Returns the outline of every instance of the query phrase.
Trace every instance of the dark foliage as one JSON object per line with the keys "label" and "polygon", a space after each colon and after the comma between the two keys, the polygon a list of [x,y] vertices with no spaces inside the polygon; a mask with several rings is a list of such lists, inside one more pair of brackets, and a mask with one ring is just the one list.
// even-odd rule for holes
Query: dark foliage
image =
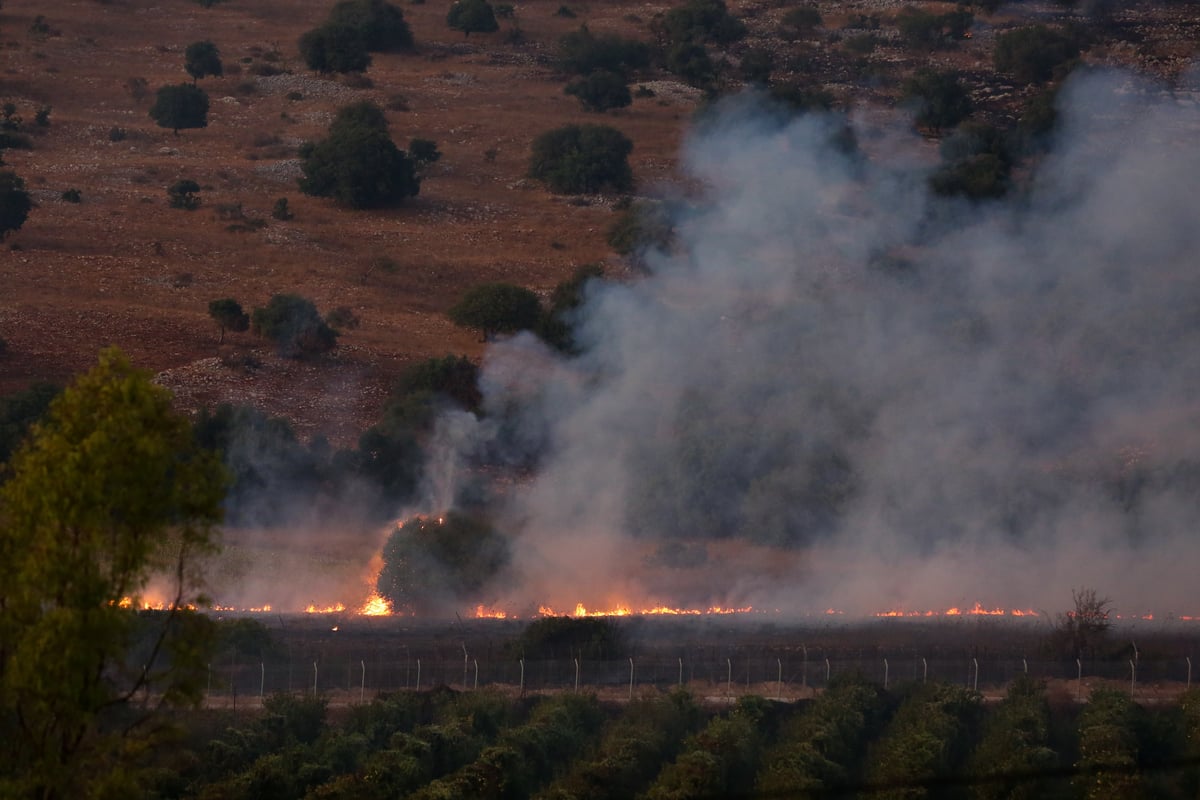
{"label": "dark foliage", "polygon": [[1015,80],[1025,83],[1043,83],[1057,76],[1079,57],[1081,46],[1077,38],[1060,31],[1040,25],[1018,29],[1001,34],[997,37],[993,54],[995,70],[1012,75]]}
{"label": "dark foliage", "polygon": [[223,75],[223,67],[218,48],[210,40],[192,42],[185,50],[185,69],[194,81],[207,76],[214,76],[219,77]]}
{"label": "dark foliage", "polygon": [[586,26],[563,36],[559,42],[559,65],[564,71],[584,77],[598,71],[605,71],[627,76],[632,72],[646,68],[650,61],[650,49],[645,43],[613,34],[593,34]]}
{"label": "dark foliage", "polygon": [[940,14],[934,13],[908,5],[897,15],[896,23],[902,39],[908,46],[915,48],[934,49],[948,46],[963,38],[970,29],[974,21],[971,12],[961,9]]}
{"label": "dark foliage", "polygon": [[618,254],[629,257],[640,262],[649,251],[656,250],[666,252],[671,249],[674,234],[670,211],[662,202],[641,200],[632,203],[620,215],[609,230],[607,236],[607,242]]}
{"label": "dark foliage", "polygon": [[627,156],[632,152],[633,143],[618,130],[607,126],[593,125],[570,125],[540,134],[533,142],[529,176],[544,183],[554,192],[566,194],[593,193],[609,190],[624,193],[633,187],[633,179]]}
{"label": "dark foliage", "polygon": [[603,267],[597,264],[586,264],[576,269],[572,277],[558,284],[553,291],[549,306],[542,315],[537,327],[537,332],[540,338],[563,353],[577,353],[577,346],[572,329],[575,323],[575,312],[583,304],[585,288],[590,281],[603,279]]}
{"label": "dark foliage", "polygon": [[304,33],[299,40],[299,50],[309,68],[324,74],[362,72],[371,65],[371,57],[366,44],[366,38],[358,28],[349,25],[329,23]]}
{"label": "dark foliage", "polygon": [[956,125],[971,113],[972,105],[969,94],[955,71],[939,72],[927,69],[921,69],[905,82],[903,88],[903,101],[913,109],[915,120],[918,125],[937,132]]}
{"label": "dark foliage", "polygon": [[344,0],[335,5],[331,11],[328,20],[329,25],[348,27],[358,32],[366,49],[371,52],[397,52],[410,49],[413,44],[412,34],[400,8],[384,0]]}
{"label": "dark foliage", "polygon": [[159,127],[170,128],[177,134],[182,129],[202,128],[207,126],[207,116],[209,108],[209,99],[207,93],[192,84],[183,84],[162,87],[157,91],[155,102],[149,111],[149,115]]}
{"label": "dark foliage", "polygon": [[632,97],[624,75],[604,70],[599,70],[571,82],[564,89],[564,93],[578,98],[584,109],[594,112],[602,112],[612,109],[628,107],[632,102]]}
{"label": "dark foliage", "polygon": [[450,618],[462,606],[481,600],[482,593],[509,561],[508,542],[484,519],[452,511],[440,519],[417,518],[404,522],[388,539],[382,551],[383,565],[377,580],[377,592],[391,603],[393,609]]}
{"label": "dark foliage", "polygon": [[341,109],[330,126],[327,137],[317,142],[304,144],[300,151],[304,176],[298,184],[305,194],[332,198],[351,208],[371,208],[392,206],[419,192],[420,182],[413,160],[391,140],[383,110],[369,101],[364,101]]}
{"label": "dark foliage", "polygon": [[218,325],[220,329],[220,343],[222,343],[226,330],[241,332],[248,330],[250,321],[249,315],[245,312],[237,301],[231,298],[224,298],[211,301],[208,306],[208,312],[210,316]]}
{"label": "dark foliage", "polygon": [[487,33],[499,30],[493,7],[485,0],[456,0],[447,14],[447,25],[452,29],[462,31],[467,38],[473,32]]}
{"label": "dark foliage", "polygon": [[672,9],[652,23],[652,30],[664,46],[686,42],[709,43],[721,46],[732,44],[745,36],[747,30],[745,24],[730,14],[724,0],[688,0],[684,5]]}
{"label": "dark foliage", "polygon": [[272,340],[282,356],[293,358],[318,355],[327,352],[336,346],[337,332],[330,328],[310,300],[294,294],[275,294],[266,306],[254,309],[251,320],[251,326],[254,333]]}
{"label": "dark foliage", "polygon": [[191,211],[199,207],[201,201],[197,195],[201,187],[194,179],[181,179],[173,182],[167,189],[169,207]]}
{"label": "dark foliage", "polygon": [[479,330],[486,341],[500,334],[535,329],[542,312],[539,298],[532,291],[511,284],[501,283],[490,283],[477,286],[467,291],[459,301],[446,312],[453,323],[461,327]]}
{"label": "dark foliage", "polygon": [[0,170],[0,241],[7,237],[9,233],[20,229],[24,224],[33,205],[32,199],[25,187],[24,181],[11,170]]}
{"label": "dark foliage", "polygon": [[588,617],[551,616],[540,618],[528,624],[510,649],[514,655],[530,659],[552,659],[575,658],[591,660],[619,659],[627,657],[627,638],[618,621],[601,617]]}
{"label": "dark foliage", "polygon": [[[24,439],[33,423],[39,420],[48,408],[51,402],[61,391],[61,387],[51,383],[39,382],[33,384],[25,390],[0,398],[0,465],[6,464],[13,453]],[[0,470],[0,478],[4,478],[4,473]]]}

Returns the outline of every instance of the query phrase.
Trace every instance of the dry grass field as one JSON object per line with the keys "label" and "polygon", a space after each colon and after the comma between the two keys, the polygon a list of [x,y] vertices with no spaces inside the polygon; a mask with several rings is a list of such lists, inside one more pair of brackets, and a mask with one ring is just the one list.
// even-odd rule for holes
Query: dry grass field
{"label": "dry grass field", "polygon": [[[557,14],[561,0],[523,0],[497,33],[465,37],[445,26],[446,1],[402,5],[417,43],[411,54],[375,55],[365,83],[321,77],[304,68],[296,40],[325,19],[331,0],[225,0],[208,9],[190,0],[6,0],[0,12],[0,97],[29,122],[39,107],[51,106],[50,125],[37,130],[33,149],[5,151],[5,160],[26,182],[37,204],[24,228],[9,238],[0,257],[0,334],[9,345],[0,365],[0,393],[15,391],[40,378],[61,381],[92,364],[99,347],[115,343],[174,390],[185,410],[222,401],[250,404],[292,419],[301,435],[324,434],[337,444],[350,443],[377,415],[394,374],[412,360],[447,353],[482,354],[476,336],[453,327],[443,313],[466,288],[483,281],[509,281],[545,293],[582,263],[608,261],[610,274],[622,274],[605,241],[615,197],[557,197],[525,178],[530,141],[540,132],[570,122],[601,121],[619,128],[636,142],[631,162],[641,194],[673,181],[677,149],[700,92],[654,74],[655,94],[602,117],[582,111],[553,65],[558,37],[580,25],[649,39],[648,22],[672,3],[630,1],[573,3],[574,18]],[[398,209],[354,212],[297,191],[297,146],[322,135],[339,106],[367,98],[387,108],[394,138],[403,148],[412,136],[436,140],[445,157],[430,168],[419,196]],[[249,334],[230,334],[221,347],[206,304],[230,296],[249,310],[280,291],[303,294],[323,312],[346,305],[362,323],[344,334],[335,355],[313,363],[282,360]],[[845,77],[846,56],[828,33],[800,43],[776,35],[782,3],[742,0],[729,5],[752,29],[747,44],[772,49],[783,69],[816,69],[839,102],[890,102],[896,81],[860,87]],[[1097,56],[1177,75],[1194,50],[1196,20],[1185,3],[1166,11],[1131,10],[1139,44],[1113,42],[1094,49]],[[199,82],[212,98],[208,127],[174,134],[153,124],[147,114],[156,87],[185,81],[184,49],[201,38],[218,45],[227,74]],[[950,51],[922,55],[885,45],[870,58],[899,74],[930,61],[980,75],[990,70],[988,30],[1053,11],[1033,2],[988,19],[985,34]],[[837,31],[852,13],[894,14],[900,2],[821,3],[827,33]],[[202,206],[193,212],[168,208],[165,188],[182,177],[200,182]],[[1001,115],[1020,96],[1001,85],[976,93],[981,112]],[[266,227],[236,233],[218,208],[235,204]],[[277,198],[287,197],[295,218],[275,221],[269,213]],[[140,77],[149,91],[139,100],[128,86]],[[78,188],[83,203],[67,203],[60,194]]]}

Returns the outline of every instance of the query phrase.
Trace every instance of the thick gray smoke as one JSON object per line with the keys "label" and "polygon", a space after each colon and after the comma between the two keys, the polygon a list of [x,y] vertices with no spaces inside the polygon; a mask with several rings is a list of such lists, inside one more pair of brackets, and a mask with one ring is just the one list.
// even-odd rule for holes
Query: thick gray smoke
{"label": "thick gray smoke", "polygon": [[686,146],[683,166],[704,195],[680,221],[673,253],[652,256],[648,276],[628,283],[593,283],[577,324],[583,355],[561,360],[525,336],[496,345],[485,358],[483,386],[488,409],[524,409],[504,435],[544,448],[535,477],[509,492],[506,526],[517,533],[514,572],[495,599],[511,606],[748,605],[799,614],[832,606],[850,613],[982,605],[1062,610],[1073,587],[1093,586],[1124,611],[1200,613],[1193,572],[1200,563],[1200,426],[1200,159],[1198,106],[1111,72],[1078,79],[1063,91],[1059,137],[1026,191],[1000,205],[951,207],[924,188],[931,150],[902,121],[863,114],[853,122],[865,159],[838,150],[833,122],[809,116],[783,124],[742,97],[700,128]]}

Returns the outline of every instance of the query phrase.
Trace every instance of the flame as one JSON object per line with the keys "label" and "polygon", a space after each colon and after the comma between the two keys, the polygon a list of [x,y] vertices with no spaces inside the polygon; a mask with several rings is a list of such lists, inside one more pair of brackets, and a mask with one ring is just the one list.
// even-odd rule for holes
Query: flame
{"label": "flame", "polygon": [[392,614],[392,610],[389,602],[377,593],[375,593],[358,609],[358,613],[365,616],[387,616]]}
{"label": "flame", "polygon": [[1037,617],[1039,613],[1031,609],[1008,609],[1001,607],[987,608],[977,602],[969,609],[964,610],[958,607],[951,607],[942,611],[932,610],[908,610],[894,609],[874,613],[874,617],[903,617],[907,618],[922,617],[928,618],[948,616],[990,616]]}
{"label": "flame", "polygon": [[589,608],[582,603],[577,603],[573,612],[559,611],[550,606],[543,605],[538,607],[538,615],[546,617],[557,616],[572,616],[578,618],[603,617],[620,617],[640,615],[645,616],[683,616],[726,615],[756,613],[756,609],[750,606],[740,607],[731,607],[713,606],[706,608],[677,608],[660,605],[636,609],[628,604],[620,604],[604,609]]}
{"label": "flame", "polygon": [[474,617],[478,619],[509,619],[509,614],[502,610],[488,608],[482,605],[477,605],[474,612]]}
{"label": "flame", "polygon": [[314,604],[309,604],[305,609],[305,613],[312,614],[323,614],[344,612],[346,609],[345,605],[341,603],[335,603],[337,604],[321,607]]}

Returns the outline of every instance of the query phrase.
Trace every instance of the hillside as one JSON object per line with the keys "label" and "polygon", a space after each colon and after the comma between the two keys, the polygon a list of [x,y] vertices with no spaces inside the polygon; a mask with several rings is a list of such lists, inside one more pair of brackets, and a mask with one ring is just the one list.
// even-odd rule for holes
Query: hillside
{"label": "hillside", "polygon": [[[652,195],[673,180],[677,148],[702,93],[655,69],[633,81],[653,91],[623,111],[589,115],[561,91],[566,79],[555,67],[556,41],[580,25],[650,40],[649,24],[669,3],[614,2],[571,5],[569,17],[558,0],[522,1],[497,33],[465,37],[445,26],[445,3],[403,5],[417,45],[411,54],[376,54],[365,80],[325,78],[305,69],[295,43],[328,14],[329,0],[225,0],[208,9],[188,0],[151,4],[134,0],[7,0],[0,12],[5,57],[0,93],[34,133],[33,149],[4,151],[5,162],[25,180],[37,206],[0,255],[0,335],[8,343],[0,371],[0,394],[42,379],[61,380],[92,363],[99,346],[116,343],[175,390],[184,409],[230,400],[291,418],[301,433],[348,443],[377,416],[393,375],[415,359],[452,352],[480,356],[478,337],[453,327],[443,314],[465,289],[482,281],[511,281],[544,294],[581,264],[607,260],[610,274],[623,274],[604,239],[616,197],[556,197],[525,177],[530,142],[537,133],[568,122],[604,122],[619,128],[636,143],[631,161],[639,193]],[[724,51],[723,85],[736,86],[736,65],[751,47],[772,52],[777,67],[772,79],[824,86],[840,105],[894,104],[899,80],[924,63],[965,70],[981,117],[1009,119],[1025,94],[991,73],[990,49],[997,28],[1064,17],[1057,6],[1025,3],[976,17],[975,35],[953,47],[917,53],[897,42],[893,17],[903,4],[888,1],[820,3],[823,25],[804,36],[780,36],[785,5],[744,0],[729,5],[750,27],[749,37]],[[336,108],[366,98],[387,108],[393,136],[402,148],[412,136],[435,140],[445,156],[429,170],[419,196],[393,211],[349,211],[296,190],[298,146],[322,135]],[[310,297],[322,312],[346,305],[362,323],[344,333],[335,355],[315,362],[281,360],[251,334],[231,334],[220,348],[207,302],[231,296],[249,310],[281,291]],[[1089,61],[1130,63],[1174,80],[1192,53],[1197,21],[1192,4],[1144,4],[1124,14],[1087,53]],[[186,81],[182,56],[189,42],[210,39],[220,50],[226,75],[199,81],[213,100],[208,127],[171,134],[146,115],[156,87]],[[867,57],[847,53],[853,15],[876,16],[878,44]],[[182,177],[200,182],[202,206],[192,213],[168,207],[165,188]],[[269,213],[278,197],[287,197],[295,218],[275,221]],[[149,95],[136,99],[130,79],[143,79]],[[233,231],[241,221],[262,219],[266,226]],[[48,127],[28,124],[48,105]],[[60,199],[72,187],[82,194],[78,205]],[[952,3],[928,3],[933,11],[953,9]]]}

